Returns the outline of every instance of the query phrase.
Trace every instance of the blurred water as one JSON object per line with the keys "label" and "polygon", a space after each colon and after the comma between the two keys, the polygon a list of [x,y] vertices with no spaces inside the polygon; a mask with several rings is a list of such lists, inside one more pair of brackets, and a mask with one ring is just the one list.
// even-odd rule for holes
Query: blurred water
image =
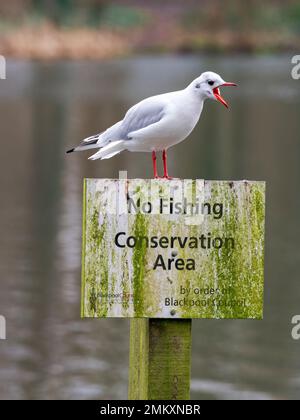
{"label": "blurred water", "polygon": [[300,398],[300,343],[291,339],[291,316],[300,312],[299,253],[300,220],[299,167],[300,142],[299,93],[300,82],[290,79],[290,57],[184,57],[145,57],[100,63],[82,62],[41,63],[12,61],[8,63],[8,79],[0,82],[0,133],[1,137],[0,184],[1,192],[0,279],[1,283],[0,314],[6,315],[8,340],[0,342],[0,398],[81,398],[127,398],[128,320],[80,320],[80,270],[82,177],[118,177],[118,169],[127,169],[130,177],[151,177],[151,161],[149,155],[124,153],[110,161],[88,162],[85,154],[66,156],[63,151],[84,137],[104,129],[119,119],[128,107],[146,96],[183,87],[204,70],[213,69],[225,78],[239,83],[239,89],[224,92],[232,105],[230,113],[218,103],[206,103],[200,123],[188,140],[170,151],[170,172],[178,177],[216,179],[254,179],[267,181],[265,316],[264,321],[193,321],[193,336],[192,398]]}

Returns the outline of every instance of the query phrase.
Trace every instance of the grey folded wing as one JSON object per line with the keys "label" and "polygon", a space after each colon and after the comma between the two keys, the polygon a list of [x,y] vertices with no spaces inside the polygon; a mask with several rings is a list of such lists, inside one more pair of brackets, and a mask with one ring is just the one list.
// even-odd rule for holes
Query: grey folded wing
{"label": "grey folded wing", "polygon": [[131,108],[127,113],[125,117],[120,126],[120,140],[130,140],[130,134],[137,131],[145,128],[160,121],[164,117],[165,111],[165,105],[153,100],[153,98],[149,98],[139,103]]}
{"label": "grey folded wing", "polygon": [[165,111],[165,105],[152,98],[148,98],[130,108],[126,114],[123,120],[118,122],[103,132],[87,138],[81,143],[79,147],[86,148],[84,149],[95,147],[95,145],[100,148],[111,142],[121,140],[126,140],[130,141],[130,133],[140,130],[158,122],[163,118]]}
{"label": "grey folded wing", "polygon": [[130,134],[136,131],[140,130],[158,122],[164,117],[165,109],[165,105],[153,101],[149,98],[137,104],[128,110],[123,120],[108,129],[103,133],[101,135],[98,143],[99,147],[104,146],[110,142],[115,141],[122,140],[126,140],[130,141]]}

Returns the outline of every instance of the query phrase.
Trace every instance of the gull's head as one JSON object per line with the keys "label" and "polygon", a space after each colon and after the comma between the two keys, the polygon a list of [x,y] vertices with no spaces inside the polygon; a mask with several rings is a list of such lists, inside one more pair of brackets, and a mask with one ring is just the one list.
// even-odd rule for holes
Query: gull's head
{"label": "gull's head", "polygon": [[209,99],[217,100],[218,101],[228,108],[228,104],[222,96],[221,97],[220,88],[226,86],[238,86],[234,83],[224,81],[221,76],[216,73],[209,71],[203,73],[188,86],[193,91],[195,95],[199,96],[202,100]]}

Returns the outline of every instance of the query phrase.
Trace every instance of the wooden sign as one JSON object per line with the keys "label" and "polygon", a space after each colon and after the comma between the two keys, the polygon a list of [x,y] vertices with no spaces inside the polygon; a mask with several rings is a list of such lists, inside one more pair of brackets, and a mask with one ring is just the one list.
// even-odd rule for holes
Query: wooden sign
{"label": "wooden sign", "polygon": [[84,183],[82,283],[82,317],[184,318],[262,318],[263,312],[264,236],[265,202],[265,183],[256,181],[152,180],[134,180],[86,179]]}

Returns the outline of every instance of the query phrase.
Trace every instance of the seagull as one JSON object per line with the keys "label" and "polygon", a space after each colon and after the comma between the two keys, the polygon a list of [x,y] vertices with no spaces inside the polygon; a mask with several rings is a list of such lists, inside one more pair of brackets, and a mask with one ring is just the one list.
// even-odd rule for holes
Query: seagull
{"label": "seagull", "polygon": [[126,150],[132,152],[152,152],[154,178],[159,179],[157,168],[156,153],[162,151],[162,156],[164,172],[162,179],[173,179],[168,175],[167,158],[167,149],[185,140],[193,130],[200,118],[205,100],[210,99],[218,101],[228,109],[228,104],[221,95],[220,88],[226,86],[238,86],[234,83],[224,81],[220,75],[211,71],[207,71],[191,82],[185,89],[158,95],[146,98],[129,109],[123,119],[99,134],[94,135],[83,140],[78,146],[66,152],[69,153],[97,148],[101,149],[88,158],[91,160],[108,159]]}

